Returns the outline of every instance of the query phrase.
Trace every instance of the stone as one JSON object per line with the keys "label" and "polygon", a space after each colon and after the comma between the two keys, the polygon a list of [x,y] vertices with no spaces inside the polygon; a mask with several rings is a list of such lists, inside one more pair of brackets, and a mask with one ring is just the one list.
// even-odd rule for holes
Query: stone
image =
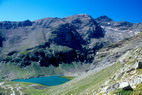
{"label": "stone", "polygon": [[137,69],[142,69],[142,62],[138,61],[134,64],[134,68]]}
{"label": "stone", "polygon": [[119,83],[116,83],[112,85],[113,86],[108,87],[107,91],[110,92],[114,91],[114,90],[118,89],[119,85]]}
{"label": "stone", "polygon": [[135,84],[134,86],[132,86],[133,89],[137,89],[136,88]]}
{"label": "stone", "polygon": [[128,90],[133,90],[133,89],[128,82],[123,82],[119,84],[119,89]]}
{"label": "stone", "polygon": [[109,86],[107,86],[103,88],[102,87],[101,92],[107,92],[107,90]]}
{"label": "stone", "polygon": [[130,84],[132,87],[133,88],[137,85],[141,83],[142,83],[142,76],[138,76],[134,78],[132,79],[134,80],[130,81]]}
{"label": "stone", "polygon": [[0,86],[1,86],[6,82],[0,82]]}

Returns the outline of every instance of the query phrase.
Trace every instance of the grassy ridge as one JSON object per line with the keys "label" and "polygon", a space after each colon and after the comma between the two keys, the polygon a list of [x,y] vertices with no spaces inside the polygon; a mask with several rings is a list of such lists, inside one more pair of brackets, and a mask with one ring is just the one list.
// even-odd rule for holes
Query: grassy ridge
{"label": "grassy ridge", "polygon": [[95,74],[88,74],[90,75],[83,77],[85,78],[78,79],[80,78],[77,78],[71,81],[64,84],[58,86],[52,87],[47,91],[47,95],[69,95],[73,94],[74,95],[74,94],[79,95],[83,95],[87,94],[92,95],[103,83],[113,75],[114,75],[115,72],[120,68],[121,68],[122,65],[119,63],[113,65],[109,67],[108,67],[105,69]]}

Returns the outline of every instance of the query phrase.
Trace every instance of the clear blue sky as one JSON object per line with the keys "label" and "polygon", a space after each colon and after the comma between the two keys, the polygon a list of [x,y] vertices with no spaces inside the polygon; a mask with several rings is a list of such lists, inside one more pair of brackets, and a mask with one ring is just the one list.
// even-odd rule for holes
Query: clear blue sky
{"label": "clear blue sky", "polygon": [[0,0],[0,21],[6,21],[4,20],[11,21],[20,21],[28,19],[31,20],[35,20],[48,17],[64,17],[73,15],[78,14],[88,14],[94,17],[94,18],[98,17],[102,15],[106,15],[113,19],[117,21],[126,21],[138,23],[136,22],[142,22],[142,0]]}

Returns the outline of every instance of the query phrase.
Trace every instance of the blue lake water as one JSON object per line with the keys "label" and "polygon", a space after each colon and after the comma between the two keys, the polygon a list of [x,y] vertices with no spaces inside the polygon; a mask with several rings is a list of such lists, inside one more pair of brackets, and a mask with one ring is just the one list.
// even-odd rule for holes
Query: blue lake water
{"label": "blue lake water", "polygon": [[36,78],[24,79],[20,79],[14,80],[12,81],[19,82],[24,82],[35,83],[49,86],[53,86],[65,83],[66,82],[70,80],[65,78],[64,78],[60,76],[51,76],[47,77],[40,77]]}

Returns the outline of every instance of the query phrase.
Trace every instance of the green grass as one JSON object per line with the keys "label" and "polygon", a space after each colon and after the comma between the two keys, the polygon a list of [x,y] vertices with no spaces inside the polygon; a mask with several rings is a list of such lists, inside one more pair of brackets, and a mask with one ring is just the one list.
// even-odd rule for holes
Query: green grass
{"label": "green grass", "polygon": [[94,92],[107,80],[120,68],[121,68],[122,65],[119,63],[113,65],[109,67],[108,67],[105,69],[95,74],[91,74],[83,78],[80,78],[78,81],[78,78],[76,78],[73,80],[64,84],[58,86],[52,87],[47,91],[47,95],[52,95],[50,94],[57,95],[69,95],[73,94],[74,95],[74,94],[79,95],[85,95],[87,92],[89,95],[93,95]]}
{"label": "green grass", "polygon": [[126,90],[128,91],[122,90],[120,90],[114,93],[117,95],[134,95],[132,90]]}
{"label": "green grass", "polygon": [[62,76],[60,77],[65,78],[71,80],[77,77],[75,76]]}
{"label": "green grass", "polygon": [[[73,94],[74,95],[74,94],[79,95],[86,95],[87,92],[88,94],[89,95],[93,95],[94,92],[107,80],[113,75],[114,75],[116,71],[120,68],[121,68],[122,65],[120,63],[116,63],[118,64],[115,64],[101,71],[96,73],[92,73],[85,76],[76,78],[72,76],[65,76],[65,78],[72,79],[74,79],[64,84],[56,86],[48,87],[45,89],[36,89],[33,87],[28,86],[33,84],[30,83],[18,82],[19,83],[15,82],[11,82],[7,81],[6,84],[7,85],[11,85],[12,87],[16,87],[17,83],[22,89],[20,90],[26,95],[69,95]],[[0,90],[0,92],[5,90],[1,89],[3,90]],[[11,92],[7,90],[7,94],[9,92]],[[15,89],[14,89],[15,91],[17,90]],[[40,84],[39,86],[41,86]]]}
{"label": "green grass", "polygon": [[142,73],[142,69],[137,69],[136,71],[138,75],[141,75]]}
{"label": "green grass", "polygon": [[28,50],[20,52],[20,54],[25,55],[26,55],[34,51],[35,50]]}
{"label": "green grass", "polygon": [[[5,81],[5,85],[4,83],[5,86],[9,86],[13,87],[14,92],[15,90],[16,95],[20,95],[19,90],[18,92],[16,88],[19,87],[21,87],[20,91],[24,93],[24,95],[42,95],[40,94],[45,95],[47,94],[43,94],[47,92],[48,86],[38,85],[40,84],[35,84],[35,85],[40,87],[44,87],[46,89],[36,89],[33,87],[29,85],[33,85],[33,83],[19,82],[17,82]],[[10,95],[12,93],[11,89],[5,89],[1,87],[0,88],[0,95],[2,94],[3,95]]]}

